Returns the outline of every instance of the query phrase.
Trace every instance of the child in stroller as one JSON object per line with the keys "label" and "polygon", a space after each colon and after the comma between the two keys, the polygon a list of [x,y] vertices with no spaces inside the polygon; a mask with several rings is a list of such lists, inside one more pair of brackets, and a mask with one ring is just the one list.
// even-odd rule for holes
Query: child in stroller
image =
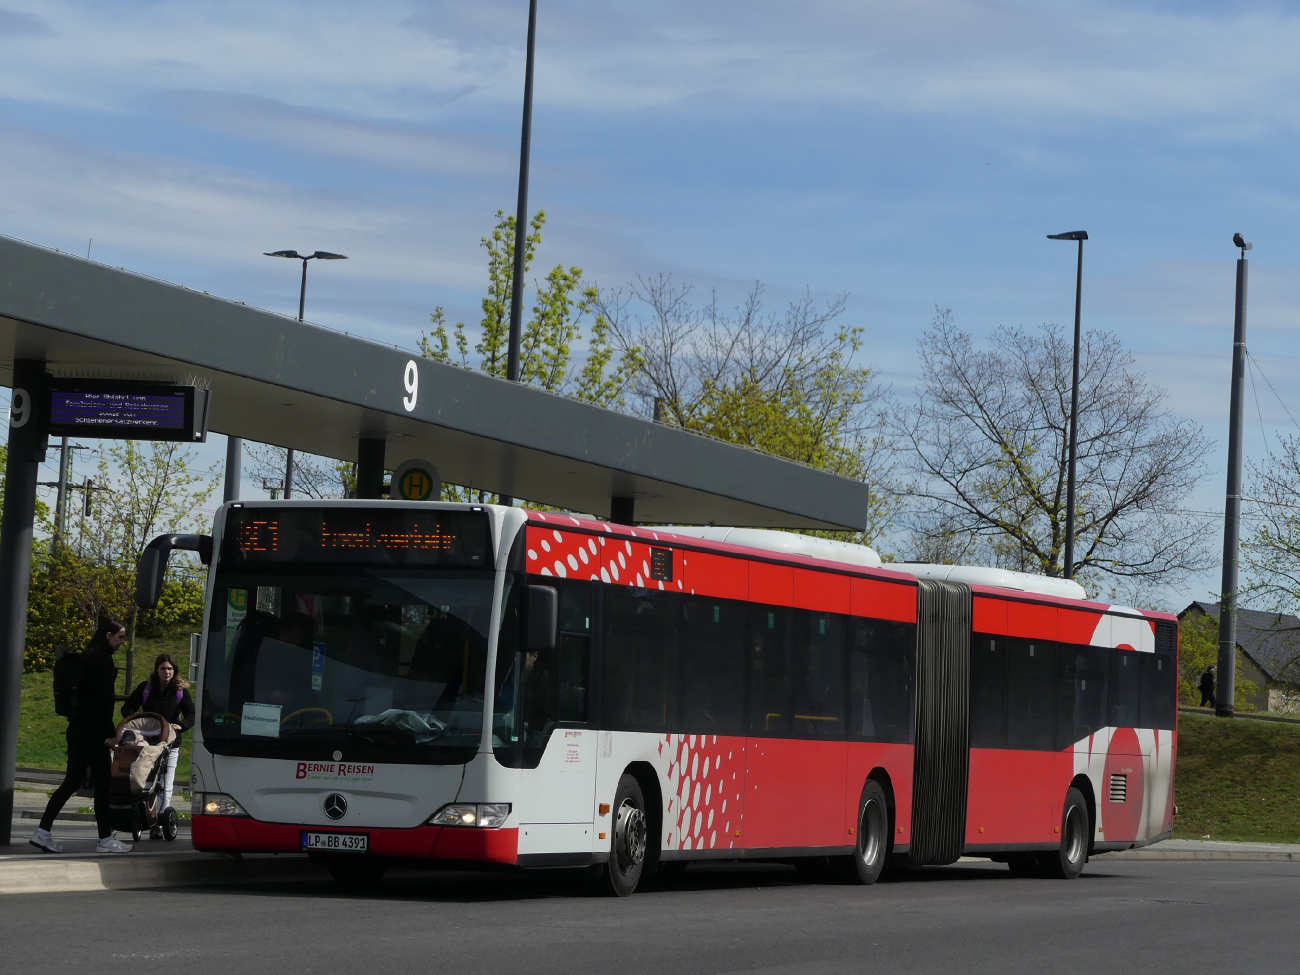
{"label": "child in stroller", "polygon": [[169,754],[176,741],[176,733],[170,722],[158,714],[140,713],[124,719],[118,726],[114,737],[109,743],[112,753],[110,780],[110,824],[113,829],[131,832],[137,842],[142,832],[156,826],[160,827],[166,840],[172,841],[177,837],[177,813],[171,806],[163,807],[163,778]]}

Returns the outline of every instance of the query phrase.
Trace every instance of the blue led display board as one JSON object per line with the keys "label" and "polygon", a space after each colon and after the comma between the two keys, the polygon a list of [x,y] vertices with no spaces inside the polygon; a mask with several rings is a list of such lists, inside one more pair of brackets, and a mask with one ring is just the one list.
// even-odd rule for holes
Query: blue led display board
{"label": "blue led display board", "polygon": [[52,435],[166,441],[205,442],[207,429],[208,391],[194,386],[140,381],[48,379],[46,390],[46,431]]}

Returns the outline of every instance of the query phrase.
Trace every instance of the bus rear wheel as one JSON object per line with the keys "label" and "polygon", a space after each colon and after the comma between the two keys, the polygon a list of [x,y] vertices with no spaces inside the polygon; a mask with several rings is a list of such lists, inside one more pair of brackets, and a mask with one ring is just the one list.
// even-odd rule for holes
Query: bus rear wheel
{"label": "bus rear wheel", "polygon": [[886,796],[881,786],[875,780],[869,780],[864,787],[858,819],[856,848],[852,859],[857,881],[865,885],[874,884],[879,878],[887,861],[889,838],[889,820]]}
{"label": "bus rear wheel", "polygon": [[612,896],[624,897],[634,893],[645,867],[648,845],[650,841],[644,796],[637,780],[629,774],[624,774],[620,780],[613,807],[613,833],[610,856],[601,875],[599,886],[603,892]]}
{"label": "bus rear wheel", "polygon": [[1071,787],[1067,792],[1062,818],[1060,847],[1057,851],[1041,854],[1039,862],[1043,875],[1060,879],[1075,879],[1080,875],[1088,857],[1090,822],[1086,801],[1078,789]]}

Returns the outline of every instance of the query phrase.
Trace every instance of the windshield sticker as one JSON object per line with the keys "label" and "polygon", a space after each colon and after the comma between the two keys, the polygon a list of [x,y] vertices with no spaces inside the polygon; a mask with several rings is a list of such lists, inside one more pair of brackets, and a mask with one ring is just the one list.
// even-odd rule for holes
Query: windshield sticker
{"label": "windshield sticker", "polygon": [[331,781],[364,782],[369,781],[374,777],[375,765],[335,762],[297,762],[295,779],[313,781]]}
{"label": "windshield sticker", "polygon": [[311,688],[315,691],[321,691],[326,657],[326,644],[322,642],[314,642],[312,652],[311,677]]}
{"label": "windshield sticker", "polygon": [[281,704],[265,704],[245,702],[242,711],[240,733],[246,736],[257,736],[278,738],[280,734],[280,726]]}
{"label": "windshield sticker", "polygon": [[247,615],[248,599],[248,590],[231,588],[227,591],[226,610],[226,629],[236,629]]}

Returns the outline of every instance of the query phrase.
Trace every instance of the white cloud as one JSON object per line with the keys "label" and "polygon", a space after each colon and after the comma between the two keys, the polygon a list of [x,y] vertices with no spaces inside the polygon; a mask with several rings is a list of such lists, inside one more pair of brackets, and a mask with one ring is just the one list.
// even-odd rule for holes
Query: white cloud
{"label": "white cloud", "polygon": [[[1296,121],[1300,78],[1300,17],[1287,8],[1248,7],[1185,12],[1154,5],[1142,9],[1105,2],[997,3],[986,0],[922,0],[908,5],[879,1],[679,3],[546,3],[539,17],[538,105],[607,113],[722,97],[752,104],[820,101],[907,113],[964,112],[1015,118],[1189,119],[1213,137],[1248,135],[1251,121],[1291,126]],[[481,106],[516,106],[522,70],[523,5],[476,0],[461,3],[371,2],[204,3],[178,0],[147,5],[10,0],[21,7],[0,20],[0,81],[11,97],[120,110],[148,90],[202,89],[265,97],[328,112],[382,119],[426,120],[444,111],[459,92]]]}

